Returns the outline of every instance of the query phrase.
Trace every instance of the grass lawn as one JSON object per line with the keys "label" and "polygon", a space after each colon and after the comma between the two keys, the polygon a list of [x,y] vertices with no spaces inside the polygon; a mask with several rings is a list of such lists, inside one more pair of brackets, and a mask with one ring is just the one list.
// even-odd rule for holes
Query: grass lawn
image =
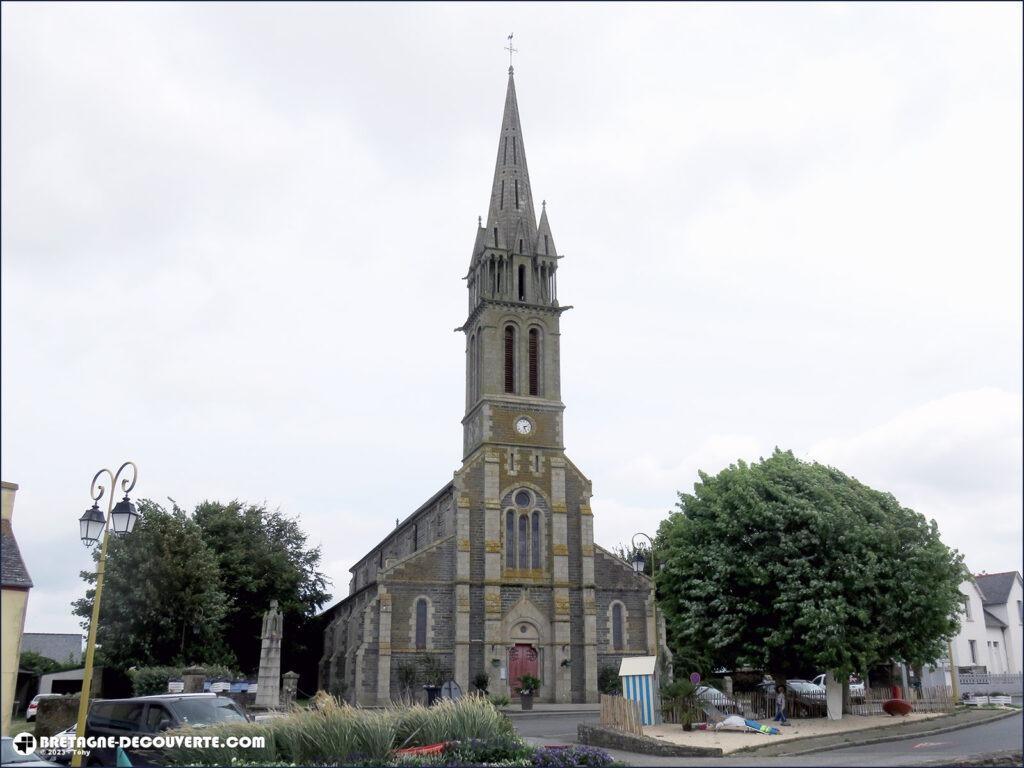
{"label": "grass lawn", "polygon": [[10,733],[12,736],[22,732],[34,733],[35,722],[29,723],[23,718],[13,718],[10,722]]}

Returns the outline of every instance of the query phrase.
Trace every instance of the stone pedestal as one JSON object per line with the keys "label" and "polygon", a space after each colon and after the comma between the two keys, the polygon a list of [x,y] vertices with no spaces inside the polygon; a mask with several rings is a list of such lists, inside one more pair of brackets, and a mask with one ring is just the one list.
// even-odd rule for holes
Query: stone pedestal
{"label": "stone pedestal", "polygon": [[257,692],[255,704],[256,708],[276,709],[280,706],[282,617],[276,600],[271,600],[270,609],[265,613],[263,622],[261,654]]}
{"label": "stone pedestal", "polygon": [[183,685],[183,693],[202,693],[204,689],[205,674],[189,674],[187,673],[182,675]]}
{"label": "stone pedestal", "polygon": [[296,700],[299,674],[292,671],[282,674],[282,686],[280,698],[280,704],[282,708],[288,707]]}

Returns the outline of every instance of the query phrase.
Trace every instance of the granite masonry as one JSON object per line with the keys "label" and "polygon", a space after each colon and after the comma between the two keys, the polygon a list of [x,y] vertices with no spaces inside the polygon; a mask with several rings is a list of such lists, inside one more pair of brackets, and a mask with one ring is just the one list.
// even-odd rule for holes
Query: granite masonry
{"label": "granite masonry", "polygon": [[468,317],[461,328],[466,340],[466,403],[462,465],[452,478],[353,566],[349,595],[326,611],[320,687],[357,704],[382,704],[399,698],[412,668],[437,665],[467,693],[481,673],[489,675],[488,692],[517,697],[516,681],[526,673],[540,678],[539,702],[597,702],[599,668],[617,665],[622,656],[655,654],[657,646],[650,580],[594,543],[590,480],[565,456],[560,385],[560,315],[569,308],[559,304],[556,279],[560,262],[545,206],[536,220],[514,83],[510,67],[487,222],[479,221],[468,272]]}

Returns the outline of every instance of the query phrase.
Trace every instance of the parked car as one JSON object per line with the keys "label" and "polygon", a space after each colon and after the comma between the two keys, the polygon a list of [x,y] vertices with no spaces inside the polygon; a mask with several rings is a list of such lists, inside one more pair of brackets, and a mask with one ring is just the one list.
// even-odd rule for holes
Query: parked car
{"label": "parked car", "polygon": [[[138,736],[151,735],[184,726],[200,727],[225,722],[248,722],[250,718],[232,699],[209,693],[191,694],[165,694],[121,699],[97,700],[91,704],[86,722],[85,737],[102,736]],[[93,749],[88,758],[87,765],[113,765],[116,761],[116,750]],[[160,760],[156,750],[147,750],[145,754],[132,752],[128,755],[133,765],[152,764]],[[70,751],[52,758],[63,763],[70,761]],[[75,730],[73,726],[60,734],[74,736]]]}
{"label": "parked car", "polygon": [[51,698],[59,698],[60,694],[36,694],[28,704],[26,712],[26,721],[31,722],[36,719],[39,702],[44,699]]}
{"label": "parked car", "polygon": [[34,752],[24,755],[21,754],[14,749],[13,740],[11,736],[3,736],[0,740],[0,765],[5,766],[18,766],[18,768],[40,768],[60,765],[59,763],[51,762],[44,759]]}
{"label": "parked car", "polygon": [[[787,697],[790,703],[788,714],[794,717],[809,717],[820,716],[826,705],[824,688],[812,682],[801,679],[786,679]],[[759,684],[761,689],[770,700],[775,694],[776,683],[772,679],[768,679]]]}
{"label": "parked car", "polygon": [[[856,700],[863,701],[866,695],[866,691],[864,683],[851,677],[849,685],[850,696],[852,700]],[[824,688],[825,686],[826,674],[819,674],[811,682]]]}
{"label": "parked car", "polygon": [[696,690],[696,696],[700,701],[711,705],[728,714],[742,714],[741,708],[733,698],[713,687],[705,685],[699,685]]}

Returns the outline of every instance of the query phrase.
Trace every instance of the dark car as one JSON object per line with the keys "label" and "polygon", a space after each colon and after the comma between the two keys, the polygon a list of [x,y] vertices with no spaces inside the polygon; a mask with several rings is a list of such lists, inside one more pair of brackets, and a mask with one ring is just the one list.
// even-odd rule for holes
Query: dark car
{"label": "dark car", "polygon": [[[86,724],[86,737],[152,736],[168,730],[186,726],[202,726],[225,722],[247,722],[250,718],[229,698],[210,693],[198,694],[168,694],[121,699],[97,700],[90,707]],[[88,759],[88,765],[116,765],[116,749],[92,749]],[[138,752],[129,750],[128,755],[133,765],[151,764],[160,756],[153,750]]]}

